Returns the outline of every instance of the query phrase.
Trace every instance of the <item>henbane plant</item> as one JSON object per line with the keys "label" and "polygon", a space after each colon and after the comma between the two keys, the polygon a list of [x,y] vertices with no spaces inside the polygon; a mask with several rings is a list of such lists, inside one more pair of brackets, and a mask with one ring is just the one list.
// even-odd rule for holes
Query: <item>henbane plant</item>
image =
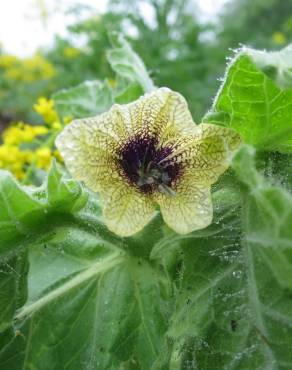
{"label": "henbane plant", "polygon": [[74,177],[85,182],[92,190],[99,192],[103,205],[103,216],[109,229],[121,236],[130,236],[141,230],[156,214],[155,203],[159,204],[164,221],[178,233],[183,234],[208,226],[212,219],[212,207],[210,193],[210,186],[229,165],[233,151],[237,148],[240,141],[239,136],[233,130],[213,125],[203,124],[199,126],[195,125],[189,112],[185,101],[181,95],[165,88],[161,88],[127,105],[114,105],[108,112],[96,117],[75,121],[65,129],[57,139],[57,146],[64,158],[67,166]]}
{"label": "henbane plant", "polygon": [[[113,89],[107,82],[95,81],[56,93],[53,98],[60,117],[71,116],[78,120],[66,127],[57,142],[72,178],[62,166],[53,163],[44,184],[40,188],[20,186],[6,170],[0,173],[0,333],[0,369],[23,369],[164,370],[203,369],[290,369],[292,361],[291,345],[292,341],[292,204],[291,185],[292,119],[291,46],[276,54],[242,48],[229,65],[223,84],[210,110],[199,125],[195,124],[189,114],[184,97],[168,89],[155,88],[143,63],[123,38],[117,37],[108,58],[117,75],[117,84]],[[179,187],[186,179],[190,181],[186,192]],[[212,194],[213,208],[210,202],[210,190]]]}

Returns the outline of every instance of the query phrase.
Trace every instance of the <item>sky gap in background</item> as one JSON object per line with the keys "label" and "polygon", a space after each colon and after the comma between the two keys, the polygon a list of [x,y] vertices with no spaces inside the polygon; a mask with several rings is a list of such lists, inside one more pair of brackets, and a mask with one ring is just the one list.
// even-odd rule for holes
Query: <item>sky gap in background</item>
{"label": "sky gap in background", "polygon": [[[55,33],[63,36],[67,35],[66,28],[76,20],[76,16],[72,14],[65,14],[67,9],[76,3],[87,5],[97,12],[102,13],[106,10],[107,0],[80,0],[76,1],[62,0],[11,0],[0,2],[0,43],[5,52],[23,57],[33,54],[37,48],[50,46],[53,42]],[[197,0],[197,4],[202,12],[202,21],[212,19],[218,12],[222,6],[228,0]],[[89,9],[83,13],[83,17],[88,17],[93,11]],[[145,17],[151,17],[149,10],[145,6]]]}

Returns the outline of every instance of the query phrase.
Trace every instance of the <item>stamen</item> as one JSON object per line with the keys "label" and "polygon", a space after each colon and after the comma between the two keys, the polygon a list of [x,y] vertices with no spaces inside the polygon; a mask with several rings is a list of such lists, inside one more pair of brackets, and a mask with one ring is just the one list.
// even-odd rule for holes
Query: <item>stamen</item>
{"label": "stamen", "polygon": [[172,153],[172,147],[157,147],[157,141],[155,138],[139,137],[134,137],[127,144],[122,147],[119,154],[120,158],[119,163],[123,173],[131,185],[137,186],[142,193],[150,193],[156,190],[170,196],[176,195],[171,186],[181,173],[182,169],[180,165],[167,159]]}
{"label": "stamen", "polygon": [[176,195],[175,191],[174,191],[168,186],[164,184],[159,184],[158,187],[158,189],[160,192],[173,197],[173,196],[177,196]]}

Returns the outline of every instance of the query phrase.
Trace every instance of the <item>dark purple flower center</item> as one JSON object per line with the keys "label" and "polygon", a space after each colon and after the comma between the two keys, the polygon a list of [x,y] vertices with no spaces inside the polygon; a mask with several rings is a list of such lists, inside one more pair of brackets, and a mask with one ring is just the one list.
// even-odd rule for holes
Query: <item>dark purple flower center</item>
{"label": "dark purple flower center", "polygon": [[119,165],[121,168],[123,173],[131,184],[139,188],[140,191],[144,193],[150,193],[156,190],[166,193],[170,195],[174,195],[172,188],[174,182],[180,175],[182,170],[180,164],[174,161],[165,159],[172,153],[172,147],[157,148],[157,139],[146,137],[136,137],[132,139],[120,149],[119,158]]}

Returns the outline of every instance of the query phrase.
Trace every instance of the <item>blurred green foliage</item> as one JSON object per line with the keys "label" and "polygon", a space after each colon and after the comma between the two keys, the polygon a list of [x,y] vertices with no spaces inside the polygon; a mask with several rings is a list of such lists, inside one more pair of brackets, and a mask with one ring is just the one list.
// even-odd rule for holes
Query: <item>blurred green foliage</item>
{"label": "blurred green foliage", "polygon": [[237,47],[238,43],[248,44],[250,46],[267,49],[278,49],[290,42],[292,37],[292,14],[291,1],[273,0],[238,0],[228,2],[225,6],[221,21],[221,31],[218,32],[218,42],[226,47]]}
{"label": "blurred green foliage", "polygon": [[[69,36],[65,38],[56,37],[54,48],[47,50],[43,50],[34,56],[31,63],[27,60],[18,60],[16,64],[23,67],[23,71],[11,76],[11,66],[1,65],[1,58],[8,57],[0,51],[0,127],[8,121],[18,119],[27,119],[38,122],[37,117],[31,115],[31,107],[40,95],[48,97],[56,90],[77,85],[85,80],[108,79],[109,83],[115,84],[114,74],[107,61],[106,54],[111,45],[109,34],[113,31],[123,32],[136,52],[140,55],[151,74],[152,79],[157,86],[167,86],[182,93],[191,104],[195,121],[199,122],[206,110],[210,108],[211,102],[219,86],[226,64],[226,55],[232,55],[231,49],[238,48],[242,43],[258,48],[280,49],[291,41],[292,31],[292,18],[289,1],[273,0],[231,0],[226,3],[215,20],[203,23],[198,3],[194,0],[146,0],[134,2],[130,0],[110,0],[106,14],[98,15],[93,10],[90,17],[69,27]],[[51,73],[42,74],[42,66],[52,65]],[[81,13],[84,6],[80,5],[74,7],[74,13]],[[23,66],[32,64],[33,72],[28,72]],[[76,40],[82,40],[82,46],[76,47]],[[30,80],[22,77],[30,74],[34,76]]]}

